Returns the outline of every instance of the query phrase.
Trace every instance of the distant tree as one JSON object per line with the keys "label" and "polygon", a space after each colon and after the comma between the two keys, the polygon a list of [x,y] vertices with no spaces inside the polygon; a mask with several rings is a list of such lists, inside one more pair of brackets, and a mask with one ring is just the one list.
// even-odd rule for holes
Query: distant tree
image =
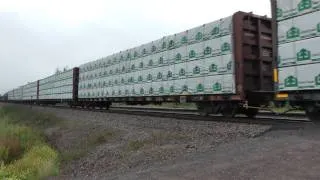
{"label": "distant tree", "polygon": [[66,66],[63,68],[63,72],[65,72],[69,69],[68,66]]}
{"label": "distant tree", "polygon": [[57,69],[56,67],[55,74],[57,74],[61,73],[61,69],[60,71],[58,67]]}

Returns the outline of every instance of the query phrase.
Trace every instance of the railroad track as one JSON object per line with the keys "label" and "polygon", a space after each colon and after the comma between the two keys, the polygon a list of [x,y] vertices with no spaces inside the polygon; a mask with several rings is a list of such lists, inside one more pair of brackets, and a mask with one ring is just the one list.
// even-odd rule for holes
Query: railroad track
{"label": "railroad track", "polygon": [[[259,124],[262,125],[271,125],[276,127],[285,128],[299,128],[309,124],[313,124],[313,122],[308,120],[303,114],[299,113],[295,116],[294,114],[290,114],[290,116],[283,116],[273,115],[269,112],[265,112],[260,114],[255,118],[248,118],[244,116],[238,115],[234,118],[229,118],[218,115],[200,116],[196,110],[192,109],[179,109],[157,108],[123,107],[110,107],[110,110],[102,109],[93,109],[73,108],[74,110],[87,111],[99,112],[108,113],[122,114],[143,116],[160,117],[178,119],[184,120],[201,121],[223,122],[234,123]],[[64,106],[47,106],[50,107],[64,109],[70,109],[70,107]]]}
{"label": "railroad track", "polygon": [[[112,107],[108,110],[104,109],[91,109],[77,108],[73,108],[73,110],[86,111],[109,113],[122,114],[143,116],[160,117],[178,119],[184,120],[201,121],[223,122],[234,123],[259,124],[262,125],[271,125],[275,127],[275,129],[279,128],[283,129],[290,128],[302,128],[306,125],[314,124],[315,123],[309,120],[301,113],[292,113],[288,116],[278,115],[274,115],[270,112],[264,112],[260,113],[256,118],[249,118],[238,114],[235,118],[229,118],[218,115],[200,116],[196,110],[192,109],[173,109],[163,108],[127,107],[120,107]],[[29,105],[25,105],[30,107],[34,106],[41,107],[45,107],[63,109],[72,109],[68,106],[59,105],[57,106],[49,106]]]}
{"label": "railroad track", "polygon": [[[282,125],[286,124],[295,125],[308,124],[313,123],[304,116],[300,115],[296,116],[277,116],[270,113],[261,114],[254,118],[248,118],[244,116],[238,115],[234,118],[229,118],[218,115],[200,116],[196,110],[170,110],[166,109],[146,108],[135,108],[117,107],[113,107],[107,112],[116,113],[147,116],[172,118],[187,120],[212,121],[219,122],[223,122],[242,123],[251,124],[274,125]],[[102,111],[100,110],[94,110],[97,111]]]}
{"label": "railroad track", "polygon": [[[169,111],[176,112],[181,112],[196,113],[199,111],[195,109],[176,108],[165,108],[149,107],[145,107],[125,106],[112,106],[112,109],[118,109],[143,110],[151,110],[162,111],[166,111],[171,112]],[[301,112],[291,112],[281,115],[283,117],[303,118],[307,118],[306,117],[305,113]],[[276,116],[276,114],[270,111],[260,111],[259,114],[259,116],[272,116],[272,115]]]}

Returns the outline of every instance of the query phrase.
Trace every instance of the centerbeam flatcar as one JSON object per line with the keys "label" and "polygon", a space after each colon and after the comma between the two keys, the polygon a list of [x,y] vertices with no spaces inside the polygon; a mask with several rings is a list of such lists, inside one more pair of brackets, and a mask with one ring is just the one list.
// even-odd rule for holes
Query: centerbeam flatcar
{"label": "centerbeam flatcar", "polygon": [[231,16],[144,44],[79,66],[69,71],[54,75],[20,87],[8,92],[8,101],[39,104],[53,104],[65,102],[71,106],[94,107],[104,107],[109,108],[113,102],[124,102],[128,104],[141,104],[169,102],[192,102],[197,104],[200,113],[204,115],[211,113],[221,113],[226,116],[233,116],[239,112],[253,118],[258,112],[259,107],[266,105],[271,101],[289,101],[292,106],[298,106],[304,108],[308,117],[313,120],[317,120],[320,115],[320,65],[318,55],[320,51],[320,23],[316,21],[320,16],[320,0],[304,0],[300,1],[282,0],[271,0],[272,8],[272,19],[262,16],[258,16],[251,13],[237,12]]}

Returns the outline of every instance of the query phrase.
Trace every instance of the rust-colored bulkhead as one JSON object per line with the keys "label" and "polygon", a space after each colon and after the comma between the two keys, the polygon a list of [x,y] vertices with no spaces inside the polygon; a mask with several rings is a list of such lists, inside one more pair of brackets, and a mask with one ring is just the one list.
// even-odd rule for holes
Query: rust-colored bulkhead
{"label": "rust-colored bulkhead", "polygon": [[233,19],[234,27],[233,31],[234,35],[234,49],[236,84],[237,90],[237,94],[239,94],[242,100],[247,100],[250,94],[258,94],[263,96],[263,94],[272,94],[273,90],[273,66],[272,49],[273,51],[272,36],[273,32],[272,31],[271,19],[264,16],[258,16],[251,13],[239,12],[234,14]]}
{"label": "rust-colored bulkhead", "polygon": [[79,69],[80,68],[76,67],[74,68],[73,69],[73,79],[72,98],[73,102],[77,102],[78,100],[78,94],[79,78]]}

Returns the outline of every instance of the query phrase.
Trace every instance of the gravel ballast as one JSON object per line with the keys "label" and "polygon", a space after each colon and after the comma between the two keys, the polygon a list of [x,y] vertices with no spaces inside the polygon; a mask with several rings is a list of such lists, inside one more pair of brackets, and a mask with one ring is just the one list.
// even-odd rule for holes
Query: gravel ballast
{"label": "gravel ballast", "polygon": [[[64,159],[59,176],[49,179],[251,179],[264,179],[262,174],[254,171],[264,171],[264,168],[279,167],[274,170],[283,171],[279,164],[283,164],[279,156],[286,156],[286,148],[295,151],[287,156],[290,157],[299,154],[302,149],[298,147],[305,137],[297,138],[293,136],[300,136],[304,129],[286,129],[284,134],[280,129],[273,133],[273,127],[268,125],[262,125],[200,121],[180,120],[169,118],[164,118],[84,111],[67,109],[59,109],[47,107],[32,107],[33,110],[51,113],[65,120],[59,127],[53,127],[46,130],[49,141],[60,151]],[[314,146],[320,146],[319,141],[312,141]],[[307,151],[310,145],[303,145]],[[316,152],[308,153],[313,156]],[[295,143],[296,139],[302,141]],[[255,165],[263,167],[258,169]],[[277,179],[277,174],[272,178]],[[290,176],[278,176],[282,177],[292,177]]]}

